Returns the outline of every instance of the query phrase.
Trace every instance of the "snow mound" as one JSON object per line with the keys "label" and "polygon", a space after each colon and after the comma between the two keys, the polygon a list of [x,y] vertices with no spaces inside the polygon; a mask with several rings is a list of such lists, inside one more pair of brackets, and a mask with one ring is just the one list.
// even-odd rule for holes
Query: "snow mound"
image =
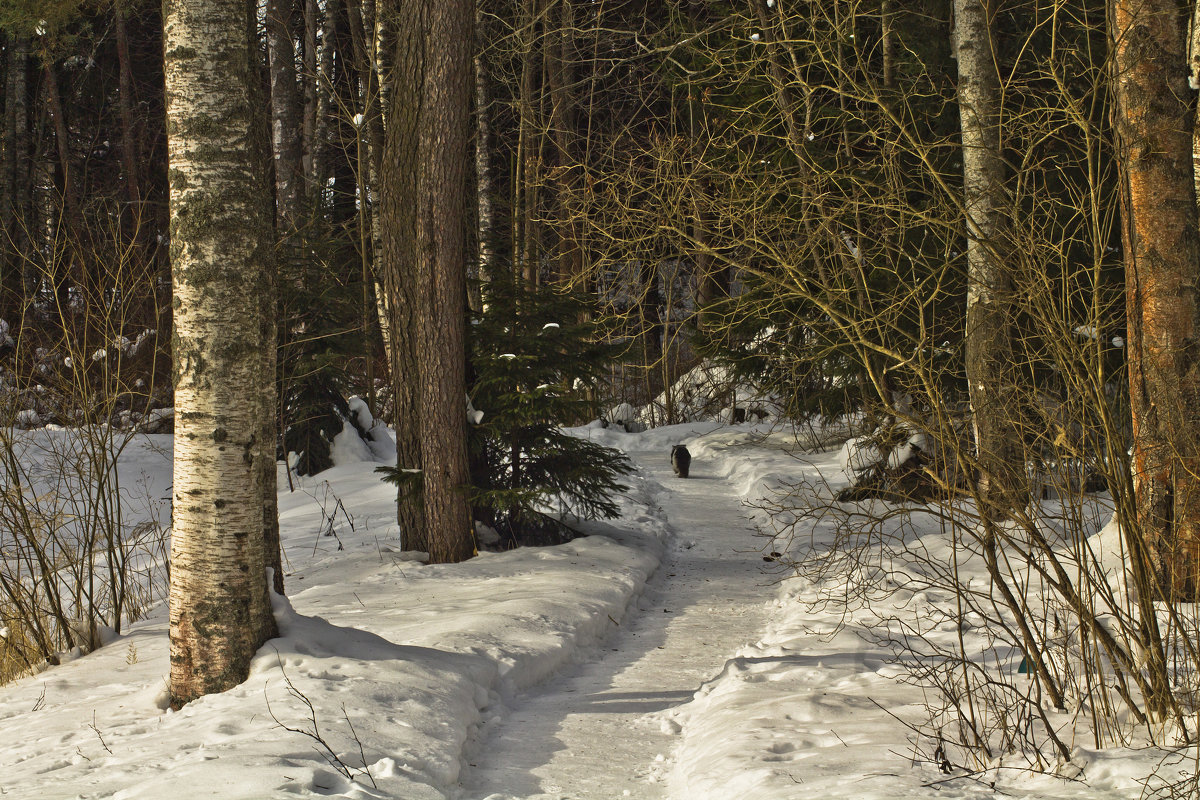
{"label": "snow mound", "polygon": [[633,411],[633,419],[645,427],[693,422],[721,422],[727,424],[751,423],[779,417],[782,412],[782,406],[775,397],[759,387],[745,381],[739,382],[729,367],[703,362],[677,378],[669,389],[661,393],[649,404]]}

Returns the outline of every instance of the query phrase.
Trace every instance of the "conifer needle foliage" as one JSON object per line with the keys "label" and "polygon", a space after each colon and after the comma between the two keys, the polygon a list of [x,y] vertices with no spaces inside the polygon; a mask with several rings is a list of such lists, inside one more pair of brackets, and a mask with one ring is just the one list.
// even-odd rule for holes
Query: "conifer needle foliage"
{"label": "conifer needle foliage", "polygon": [[360,295],[360,286],[344,278],[350,258],[341,243],[336,240],[322,245],[308,243],[309,258],[296,259],[288,267],[292,278],[280,282],[279,310],[280,320],[278,371],[282,441],[282,455],[297,453],[296,474],[312,475],[332,467],[331,444],[351,416],[345,396],[350,380],[346,367],[358,352],[359,338],[354,334],[358,311],[355,302]]}
{"label": "conifer needle foliage", "polygon": [[582,295],[550,288],[531,289],[508,280],[495,280],[484,287],[485,309],[471,324],[472,402],[483,417],[471,430],[472,498],[476,519],[493,527],[513,543],[535,544],[569,539],[573,531],[561,518],[613,518],[619,513],[612,496],[626,488],[618,480],[632,470],[627,458],[617,450],[565,433],[559,425],[580,423],[595,417],[595,397],[617,352],[605,339]]}

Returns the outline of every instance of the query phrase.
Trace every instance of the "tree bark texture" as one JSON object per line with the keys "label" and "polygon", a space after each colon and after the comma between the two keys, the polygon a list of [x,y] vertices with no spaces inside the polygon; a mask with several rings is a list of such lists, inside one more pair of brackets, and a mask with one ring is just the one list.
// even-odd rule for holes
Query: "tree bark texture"
{"label": "tree bark texture", "polygon": [[[478,268],[478,281],[482,284],[492,281],[496,268],[496,216],[493,206],[493,196],[495,185],[492,174],[492,113],[490,79],[486,60],[477,53],[475,57],[475,106],[476,110],[475,155],[477,240],[479,249]],[[484,23],[481,5],[477,8],[476,25],[476,35],[483,39]],[[477,308],[482,311],[482,300]]]}
{"label": "tree bark texture", "polygon": [[[3,274],[0,278],[0,316],[19,308],[32,289],[33,279],[28,273],[30,268],[23,256],[28,251],[32,222],[32,197],[30,193],[30,145],[28,103],[27,104],[29,43],[22,37],[9,37],[8,42],[8,62],[5,76],[3,193],[0,197],[0,222],[3,228]],[[15,324],[16,319],[8,319],[9,324]]]}
{"label": "tree bark texture", "polygon": [[268,0],[266,10],[266,27],[270,80],[271,141],[275,178],[276,216],[281,236],[291,237],[302,222],[305,196],[302,139],[298,134],[303,124],[303,98],[295,67],[294,34],[294,10],[292,0]]}
{"label": "tree bark texture", "polygon": [[465,279],[469,254],[467,204],[471,97],[473,92],[472,51],[474,4],[465,0],[436,0],[427,6],[428,34],[426,42],[421,111],[419,124],[416,241],[418,282],[418,348],[421,355],[421,403],[420,424],[424,478],[424,509],[432,562],[456,562],[471,557],[474,553],[472,522],[466,489],[470,483],[465,406]]}
{"label": "tree bark texture", "polygon": [[316,0],[303,0],[304,33],[301,63],[304,92],[304,117],[302,131],[302,148],[305,176],[313,175],[313,156],[315,149],[318,83],[317,72],[317,30],[319,22],[319,13]]}
{"label": "tree bark texture", "polygon": [[423,490],[416,327],[417,303],[416,205],[418,136],[426,24],[424,0],[385,0],[379,4],[379,16],[396,20],[394,58],[388,58],[393,83],[385,95],[391,104],[386,116],[385,140],[380,179],[381,225],[381,249],[376,268],[383,290],[393,395],[393,414],[397,437],[397,465],[407,477],[398,490],[398,521],[402,529],[402,549],[430,552],[421,498]]}
{"label": "tree bark texture", "polygon": [[126,22],[126,14],[122,1],[114,4],[114,24],[116,35],[119,65],[119,107],[122,135],[122,170],[133,219],[140,226],[141,185],[137,141],[134,122],[134,108],[137,102],[134,90]]}
{"label": "tree bark texture", "polygon": [[[303,230],[311,191],[306,182],[303,153],[303,137],[297,134],[303,129],[304,98],[296,70],[295,41],[298,23],[294,0],[268,0],[266,8],[266,32],[269,80],[269,129],[266,133],[274,175],[275,232],[278,243],[278,272],[272,271],[269,291],[263,291],[264,341],[271,343],[266,374],[275,377],[278,331],[276,316],[276,293],[279,280],[294,286],[301,283],[308,251]],[[267,562],[272,571],[272,589],[281,595],[285,591],[277,509],[275,450],[279,418],[276,385],[273,379],[271,403],[263,417],[262,444],[264,451],[262,462],[264,486],[264,534]]]}
{"label": "tree bark texture", "polygon": [[771,19],[771,13],[765,0],[749,0],[762,29],[761,34],[768,49],[768,64],[776,97],[776,104],[784,119],[787,131],[788,146],[802,165],[807,163],[804,151],[804,135],[807,131],[808,125],[800,120],[790,87],[791,83],[787,75],[778,51],[783,45],[778,42],[774,33],[775,27]]}
{"label": "tree bark texture", "polygon": [[994,55],[989,0],[954,0],[959,79],[958,92],[961,125],[967,240],[966,372],[974,424],[979,473],[978,488],[985,516],[1001,515],[1022,504],[1024,471],[1012,348],[1011,278],[1007,264],[1003,217],[1006,209],[1005,170],[1000,151],[1000,85]]}
{"label": "tree bark texture", "polygon": [[535,149],[535,141],[540,141],[540,129],[535,101],[537,97],[536,86],[539,26],[544,0],[525,0],[522,4],[522,40],[520,96],[518,103],[518,124],[517,169],[520,174],[519,180],[514,176],[513,231],[514,268],[519,270],[522,280],[530,287],[537,285],[540,254],[540,235],[536,210],[538,198],[537,185],[539,164]]}
{"label": "tree bark texture", "polygon": [[557,14],[551,16],[557,24],[552,31],[547,31],[544,50],[545,70],[550,90],[552,141],[558,222],[557,281],[563,285],[570,285],[583,278],[584,266],[580,214],[575,201],[582,168],[577,155],[577,121],[575,91],[575,30],[574,14],[571,0],[559,0]]}
{"label": "tree bark texture", "polygon": [[328,180],[333,174],[333,138],[334,130],[331,125],[332,115],[336,107],[334,102],[335,86],[335,59],[340,0],[327,0],[323,19],[321,40],[316,57],[315,93],[315,119],[311,146],[312,160],[310,179],[313,187],[315,201],[319,201],[326,189]]}
{"label": "tree bark texture", "polygon": [[1147,569],[1156,577],[1163,598],[1192,601],[1200,599],[1200,350],[1197,290],[1200,255],[1192,161],[1192,95],[1186,84],[1184,32],[1177,5],[1167,0],[1113,0],[1110,18],[1113,22],[1116,144],[1123,180],[1122,204],[1125,259],[1130,395],[1133,429],[1133,473],[1139,528],[1149,548]]}
{"label": "tree bark texture", "polygon": [[276,632],[268,600],[265,566],[262,417],[271,413],[274,373],[267,371],[274,342],[267,342],[262,287],[269,285],[272,254],[270,217],[263,172],[252,156],[261,125],[256,46],[253,41],[254,5],[246,0],[167,0],[164,10],[165,70],[170,202],[170,244],[174,297],[174,370],[176,411],[170,601],[170,697],[176,707],[208,693],[227,690],[244,680],[256,649]]}
{"label": "tree bark texture", "polygon": [[[360,196],[368,197],[369,223],[369,253],[364,253],[364,258],[370,265],[370,277],[374,288],[375,308],[363,312],[375,314],[389,365],[392,361],[387,301],[377,266],[383,248],[381,210],[379,185],[384,147],[384,130],[378,71],[375,56],[373,29],[374,10],[359,0],[349,0],[347,4],[348,16],[361,94],[361,107],[362,118],[358,132],[359,147],[365,150],[365,159],[359,158]],[[374,394],[373,385],[370,394]]]}
{"label": "tree bark texture", "polygon": [[76,185],[76,179],[71,152],[69,130],[59,89],[58,78],[52,62],[46,62],[43,68],[43,81],[46,98],[47,108],[52,119],[59,169],[61,173],[61,185],[63,210],[66,216],[66,227],[72,234],[77,244],[81,244],[78,234],[78,226],[81,220],[79,212],[79,197]]}

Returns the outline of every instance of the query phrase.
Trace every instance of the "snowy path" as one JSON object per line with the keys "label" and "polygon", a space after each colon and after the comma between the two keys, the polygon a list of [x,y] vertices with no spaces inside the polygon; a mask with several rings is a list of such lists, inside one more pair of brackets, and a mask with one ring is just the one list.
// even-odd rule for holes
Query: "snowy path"
{"label": "snowy path", "polygon": [[639,602],[640,613],[628,615],[622,627],[592,660],[568,669],[553,680],[512,701],[512,710],[492,729],[461,779],[464,800],[633,798],[665,798],[671,751],[676,742],[671,722],[656,714],[689,701],[701,683],[717,674],[737,648],[756,639],[765,622],[766,603],[774,597],[773,580],[762,571],[761,542],[753,536],[735,492],[701,462],[694,465],[691,477],[684,481],[671,474],[664,449],[629,453],[642,470],[645,494],[664,511],[677,536],[656,576],[650,581]]}

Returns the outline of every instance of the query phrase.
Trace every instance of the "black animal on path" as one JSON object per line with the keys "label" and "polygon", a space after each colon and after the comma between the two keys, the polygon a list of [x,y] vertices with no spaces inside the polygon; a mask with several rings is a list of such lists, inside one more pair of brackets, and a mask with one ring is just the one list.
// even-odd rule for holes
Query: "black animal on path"
{"label": "black animal on path", "polygon": [[675,474],[680,477],[688,478],[691,460],[691,456],[686,446],[680,444],[672,447],[671,454],[671,463]]}

